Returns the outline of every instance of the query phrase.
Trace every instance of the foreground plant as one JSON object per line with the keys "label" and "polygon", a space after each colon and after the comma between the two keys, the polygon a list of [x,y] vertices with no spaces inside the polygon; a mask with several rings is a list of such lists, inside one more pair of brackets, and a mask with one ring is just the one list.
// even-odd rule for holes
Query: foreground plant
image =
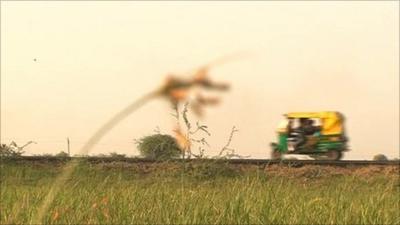
{"label": "foreground plant", "polygon": [[[177,108],[179,103],[187,99],[194,88],[213,90],[227,90],[228,86],[227,84],[221,84],[211,81],[208,76],[208,72],[212,64],[203,66],[196,70],[192,76],[193,78],[188,81],[184,79],[171,76],[168,76],[166,82],[157,89],[146,94],[141,97],[116,114],[96,131],[80,150],[78,154],[87,155],[92,148],[113,128],[136,110],[151,100],[160,97],[165,97],[171,102],[174,108]],[[75,160],[72,160],[65,168],[63,173],[55,181],[46,197],[44,198],[43,203],[39,209],[35,219],[31,222],[38,224],[41,223],[44,216],[60,189],[64,185],[64,180],[69,178],[75,167],[79,162]],[[201,102],[200,107],[210,105],[206,98],[202,98],[198,101]]]}

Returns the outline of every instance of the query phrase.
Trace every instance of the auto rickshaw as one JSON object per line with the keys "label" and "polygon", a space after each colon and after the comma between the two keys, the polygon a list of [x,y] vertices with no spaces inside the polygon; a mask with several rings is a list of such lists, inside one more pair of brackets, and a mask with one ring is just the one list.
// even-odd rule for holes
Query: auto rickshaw
{"label": "auto rickshaw", "polygon": [[285,114],[285,118],[279,125],[277,130],[278,136],[278,143],[271,143],[272,151],[271,159],[279,159],[284,154],[300,154],[307,155],[316,159],[341,160],[344,151],[348,151],[348,139],[345,133],[344,124],[344,117],[341,113],[332,111],[326,111],[324,112],[296,112]]}

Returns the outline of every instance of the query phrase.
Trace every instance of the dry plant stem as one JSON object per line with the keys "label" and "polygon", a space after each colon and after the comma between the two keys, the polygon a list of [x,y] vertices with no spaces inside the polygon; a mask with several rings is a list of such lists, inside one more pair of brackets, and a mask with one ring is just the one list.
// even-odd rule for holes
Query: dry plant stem
{"label": "dry plant stem", "polygon": [[42,224],[43,222],[43,218],[46,214],[57,193],[58,193],[65,182],[71,175],[74,169],[78,164],[78,160],[74,159],[73,159],[64,167],[62,172],[60,176],[57,177],[47,195],[46,196],[37,212],[36,217],[32,222],[31,220],[31,224]]}
{"label": "dry plant stem", "polygon": [[233,152],[235,150],[230,148],[229,147],[232,141],[234,133],[237,132],[238,132],[238,131],[235,126],[233,126],[231,132],[227,143],[226,144],[221,150],[218,156],[221,157],[225,151],[229,150],[229,151]]}
{"label": "dry plant stem", "polygon": [[[89,139],[79,152],[79,154],[83,155],[87,155],[92,148],[113,128],[120,122],[127,117],[133,112],[142,106],[150,100],[159,95],[159,92],[155,91],[145,95],[140,98],[132,103],[112,117],[112,118],[96,131],[94,135]],[[32,222],[34,224],[41,224],[44,216],[48,210],[50,205],[53,201],[56,195],[65,182],[71,175],[79,161],[72,160],[65,166],[60,176],[57,177],[50,190],[46,196],[42,204],[39,208],[35,218]]]}
{"label": "dry plant stem", "polygon": [[[197,126],[196,130],[192,131],[192,126],[187,116],[189,103],[187,101],[184,106],[184,108],[182,112],[182,116],[186,130],[186,139],[191,143],[195,142],[203,146],[207,145],[209,148],[209,145],[205,138],[193,138],[194,135],[201,131],[205,133],[209,136],[211,136],[207,129],[207,126],[203,125],[200,125],[199,122],[196,122],[196,126]],[[187,152],[189,159],[192,156],[199,158],[203,157],[204,153],[204,148],[203,150],[200,146],[199,149],[199,153],[198,155],[194,154],[191,150],[192,150],[191,145],[186,149],[185,148],[184,155]],[[177,120],[177,125],[180,130],[181,126],[180,121],[178,116],[176,116]],[[178,109],[177,111],[177,115],[179,115]]]}

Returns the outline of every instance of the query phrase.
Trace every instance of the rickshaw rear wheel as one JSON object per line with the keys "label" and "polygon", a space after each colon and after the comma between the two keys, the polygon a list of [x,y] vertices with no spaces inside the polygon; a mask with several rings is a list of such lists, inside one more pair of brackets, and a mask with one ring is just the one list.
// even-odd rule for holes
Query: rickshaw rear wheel
{"label": "rickshaw rear wheel", "polygon": [[326,155],[329,161],[330,160],[340,160],[342,157],[342,152],[337,150],[329,150],[326,154]]}

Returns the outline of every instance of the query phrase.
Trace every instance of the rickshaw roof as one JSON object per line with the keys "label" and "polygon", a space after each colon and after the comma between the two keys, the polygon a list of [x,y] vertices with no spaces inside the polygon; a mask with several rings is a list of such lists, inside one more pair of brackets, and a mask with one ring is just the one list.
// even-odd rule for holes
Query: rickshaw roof
{"label": "rickshaw roof", "polygon": [[324,111],[320,112],[293,112],[285,114],[288,118],[332,118],[332,119],[341,117],[340,116],[340,113],[339,113],[335,111]]}
{"label": "rickshaw roof", "polygon": [[293,112],[285,114],[285,116],[292,119],[297,118],[319,118],[323,120],[322,123],[322,134],[329,135],[341,134],[343,131],[343,117],[341,113],[334,111],[324,111],[320,112]]}

